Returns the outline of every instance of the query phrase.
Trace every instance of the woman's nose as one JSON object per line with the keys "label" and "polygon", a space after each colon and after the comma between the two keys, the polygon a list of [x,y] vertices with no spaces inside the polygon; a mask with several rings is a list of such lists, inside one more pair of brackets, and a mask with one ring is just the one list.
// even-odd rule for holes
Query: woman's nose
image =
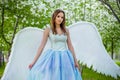
{"label": "woman's nose", "polygon": [[61,16],[60,18],[59,16],[59,20],[62,20]]}

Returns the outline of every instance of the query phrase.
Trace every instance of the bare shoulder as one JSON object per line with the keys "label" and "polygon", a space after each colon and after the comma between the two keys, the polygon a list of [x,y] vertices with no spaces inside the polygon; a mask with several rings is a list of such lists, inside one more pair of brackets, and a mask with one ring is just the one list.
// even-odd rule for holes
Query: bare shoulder
{"label": "bare shoulder", "polygon": [[65,28],[66,29],[66,33],[69,34],[69,29]]}
{"label": "bare shoulder", "polygon": [[44,30],[49,32],[50,30],[50,28],[48,27]]}
{"label": "bare shoulder", "polygon": [[45,34],[49,35],[50,30],[51,29],[47,27],[44,31]]}

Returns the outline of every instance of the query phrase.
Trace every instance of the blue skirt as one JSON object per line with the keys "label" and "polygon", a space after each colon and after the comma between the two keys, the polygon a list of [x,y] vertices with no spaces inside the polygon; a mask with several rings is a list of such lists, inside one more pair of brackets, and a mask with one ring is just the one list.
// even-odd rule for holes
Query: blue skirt
{"label": "blue skirt", "polygon": [[45,52],[40,57],[34,65],[30,71],[28,76],[28,80],[82,80],[81,75],[77,67],[74,66],[74,60],[72,54],[69,50],[59,51],[51,49],[50,49]]}

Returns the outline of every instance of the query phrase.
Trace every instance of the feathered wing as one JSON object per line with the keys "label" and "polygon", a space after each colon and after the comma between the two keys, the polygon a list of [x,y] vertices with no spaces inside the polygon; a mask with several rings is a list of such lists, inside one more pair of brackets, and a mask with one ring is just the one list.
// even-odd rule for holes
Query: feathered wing
{"label": "feathered wing", "polygon": [[[28,80],[26,79],[29,71],[28,65],[31,63],[34,57],[37,52],[37,50],[41,42],[41,41],[43,34],[43,30],[36,28],[30,27],[28,27],[18,32],[15,37],[13,43],[11,51],[11,54],[9,58],[9,62],[8,62],[3,75],[1,79],[4,80]],[[45,51],[48,47],[49,48],[50,43],[49,42],[48,40],[46,47],[44,49]]]}
{"label": "feathered wing", "polygon": [[85,22],[79,22],[69,26],[68,28],[70,33],[72,44],[73,42],[73,47],[74,47],[77,59],[84,64],[86,64],[89,69],[92,65],[92,69],[98,72],[103,74],[113,76],[111,77],[117,78],[117,75],[120,76],[120,66],[119,68],[111,58],[107,52],[104,47],[100,36],[96,27],[93,23]]}
{"label": "feathered wing", "polygon": [[[86,22],[79,22],[69,26],[69,29],[71,38],[76,54],[76,55],[78,59],[89,67],[91,67],[98,72],[100,72],[107,75],[111,75],[113,77],[117,78],[117,74],[118,75],[120,76],[120,69],[114,62],[110,57],[106,51],[103,45],[99,34],[94,24]],[[34,57],[37,52],[37,50],[41,41],[43,33],[43,30],[36,28],[28,27],[18,32],[15,37],[14,40],[12,47],[11,54],[9,58],[9,62],[8,62],[3,75],[1,79],[2,80],[26,80],[27,76],[29,71],[28,66],[32,61]],[[50,47],[50,46],[49,39],[43,52]]]}

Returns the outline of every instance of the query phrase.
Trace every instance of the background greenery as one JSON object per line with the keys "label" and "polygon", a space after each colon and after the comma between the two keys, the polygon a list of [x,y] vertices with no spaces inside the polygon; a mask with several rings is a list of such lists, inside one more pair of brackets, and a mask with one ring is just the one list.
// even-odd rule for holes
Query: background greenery
{"label": "background greenery", "polygon": [[[86,21],[94,23],[97,27],[102,38],[103,43],[108,53],[111,57],[113,59],[119,64],[120,58],[120,0],[0,0],[0,67],[0,73],[3,72],[4,67],[3,64],[8,58],[10,54],[10,51],[12,43],[16,33],[20,30],[26,27],[30,27],[28,26],[43,28],[49,25],[50,19],[52,14],[54,10],[59,8],[64,10],[66,14],[66,26],[70,26],[69,25],[79,21]],[[90,73],[91,70],[90,70],[86,68],[84,73],[83,74],[84,77],[86,75],[89,77],[93,77],[89,74],[86,73]],[[97,79],[87,78],[89,79],[82,78],[85,80],[103,80],[101,79]],[[101,77],[105,79],[103,76],[99,76]],[[110,80],[112,79],[107,79]]]}

